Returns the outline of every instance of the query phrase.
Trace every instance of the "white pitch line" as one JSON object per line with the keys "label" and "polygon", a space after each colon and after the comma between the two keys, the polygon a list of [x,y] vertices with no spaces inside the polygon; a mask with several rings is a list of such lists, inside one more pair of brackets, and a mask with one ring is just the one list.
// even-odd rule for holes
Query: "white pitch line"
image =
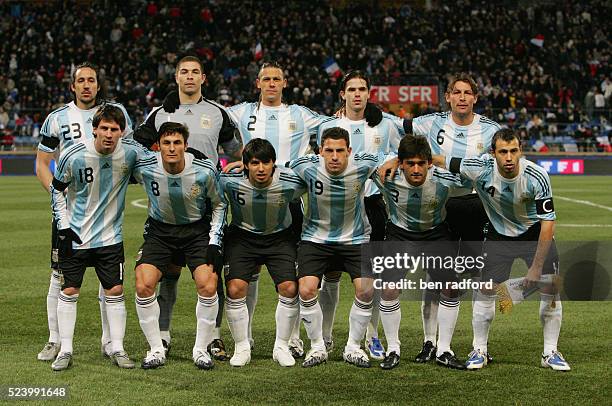
{"label": "white pitch line", "polygon": [[561,224],[557,223],[556,222],[555,227],[561,227],[582,228],[607,228],[612,227],[612,225],[610,224]]}
{"label": "white pitch line", "polygon": [[594,203],[590,201],[584,200],[579,200],[565,197],[556,195],[553,198],[580,204],[582,204],[607,210],[612,212],[612,207],[607,206]]}
{"label": "white pitch line", "polygon": [[139,208],[148,209],[148,207],[146,203],[142,203],[145,202],[147,202],[147,199],[138,199],[131,202],[132,205]]}

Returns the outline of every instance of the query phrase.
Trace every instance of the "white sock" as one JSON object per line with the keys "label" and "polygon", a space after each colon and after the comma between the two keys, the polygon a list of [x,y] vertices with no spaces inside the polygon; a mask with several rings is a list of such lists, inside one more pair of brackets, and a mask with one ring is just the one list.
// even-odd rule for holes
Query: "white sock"
{"label": "white sock", "polygon": [[77,313],[77,303],[79,294],[71,295],[67,295],[60,291],[57,309],[57,314],[60,340],[61,344],[61,353],[73,353],[73,339]]}
{"label": "white sock", "polygon": [[438,319],[438,329],[439,335],[437,345],[437,356],[441,356],[445,351],[454,354],[451,349],[451,343],[457,320],[459,312],[460,304],[457,298],[449,298],[442,295],[440,297],[437,321]]}
{"label": "white sock", "polygon": [[378,329],[380,317],[380,308],[381,295],[382,291],[378,289],[374,289],[373,295],[372,306],[372,314],[369,322],[367,328],[366,334],[366,338],[374,338],[372,337],[378,338]]}
{"label": "white sock", "polygon": [[171,342],[171,338],[170,333],[169,331],[164,331],[160,330],[160,335],[161,339],[165,341],[169,344]]}
{"label": "white sock", "polygon": [[149,297],[143,298],[136,296],[136,309],[140,326],[149,344],[151,351],[154,352],[158,351],[163,353],[164,349],[163,348],[159,327],[159,305],[155,294]]}
{"label": "white sock", "polygon": [[399,299],[395,299],[389,301],[381,299],[379,304],[380,316],[382,323],[387,345],[387,355],[394,351],[400,356],[400,348],[399,331],[401,319],[401,308]]}
{"label": "white sock", "polygon": [[495,316],[495,295],[486,295],[481,292],[477,292],[477,298],[473,304],[473,311],[472,322],[474,338],[473,339],[473,349],[480,349],[483,353],[487,353],[488,335],[490,326]]}
{"label": "white sock", "polygon": [[541,300],[539,313],[541,322],[543,327],[544,345],[544,349],[543,354],[548,355],[557,349],[558,339],[562,322],[562,303],[557,296],[548,294],[540,293]]}
{"label": "white sock", "polygon": [[290,336],[290,340],[298,340],[300,339],[301,327],[300,306],[298,306],[298,312],[296,318],[292,327],[291,335]]}
{"label": "white sock", "polygon": [[[423,292],[421,308],[422,321],[423,325],[424,338],[423,342],[430,341],[434,344],[436,343],[437,321],[437,316],[439,304],[439,294],[425,289]],[[430,280],[428,275],[427,280],[428,282]]]}
{"label": "white sock", "polygon": [[115,353],[119,351],[124,351],[123,342],[125,334],[127,315],[124,296],[123,294],[116,296],[105,296],[106,310],[109,328],[112,353]]}
{"label": "white sock", "polygon": [[323,317],[321,308],[318,302],[318,297],[308,300],[304,300],[300,297],[300,316],[306,330],[308,336],[311,342],[311,348],[325,351],[325,347],[322,334],[322,319]]}
{"label": "white sock", "polygon": [[349,334],[347,342],[346,349],[351,349],[360,348],[360,344],[364,337],[372,312],[372,301],[368,302],[363,302],[355,297],[349,315]]}
{"label": "white sock", "polygon": [[164,339],[168,342],[170,342],[170,329],[174,305],[176,301],[178,285],[178,279],[164,277],[160,279],[157,300],[160,308],[159,327],[162,334],[162,339]]}
{"label": "white sock", "polygon": [[259,272],[253,276],[248,286],[248,291],[246,299],[246,304],[248,311],[248,338],[250,342],[252,339],[252,324],[253,316],[257,302],[258,298],[258,294]]}
{"label": "white sock", "polygon": [[238,299],[232,299],[227,296],[225,303],[225,311],[229,328],[235,343],[235,351],[244,348],[251,348],[248,339],[248,325],[249,315],[246,302],[247,302],[246,297]]}
{"label": "white sock", "polygon": [[291,335],[292,329],[295,324],[295,320],[298,316],[299,308],[298,296],[291,298],[289,298],[279,295],[278,300],[275,317],[276,321],[276,332],[275,347],[288,348],[288,341]]}
{"label": "white sock", "polygon": [[196,337],[194,349],[205,351],[208,345],[212,340],[213,332],[216,322],[216,318],[218,310],[218,296],[216,292],[213,297],[205,297],[198,295],[198,300],[196,306],[196,318],[197,322]]}
{"label": "white sock", "polygon": [[49,287],[47,297],[47,314],[49,333],[49,337],[48,342],[59,343],[59,331],[57,314],[58,300],[61,289],[60,276],[57,271],[53,270],[51,274]]}
{"label": "white sock", "polygon": [[333,328],[337,307],[339,300],[340,282],[340,278],[336,279],[327,278],[327,276],[324,276],[322,281],[321,288],[319,292],[319,301],[323,316],[322,327],[323,336],[325,340],[330,340],[333,335]]}
{"label": "white sock", "polygon": [[103,287],[100,282],[99,286],[98,299],[100,311],[101,322],[102,330],[101,343],[106,344],[111,341],[110,334],[108,319],[107,314],[105,298],[105,293]]}

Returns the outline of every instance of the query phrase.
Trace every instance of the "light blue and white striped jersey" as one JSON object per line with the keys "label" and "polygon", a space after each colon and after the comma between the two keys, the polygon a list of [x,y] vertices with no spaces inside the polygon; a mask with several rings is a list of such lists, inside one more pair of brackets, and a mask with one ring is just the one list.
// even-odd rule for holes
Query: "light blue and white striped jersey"
{"label": "light blue and white striped jersey", "polygon": [[556,216],[553,205],[551,183],[547,173],[544,169],[527,159],[521,158],[519,162],[519,174],[513,179],[504,178],[500,173],[495,160],[493,156],[487,154],[479,158],[468,158],[461,160],[460,169],[461,175],[473,181],[475,189],[482,201],[488,217],[494,228],[499,234],[511,237],[515,237],[520,235],[537,222],[541,220],[555,220]]}
{"label": "light blue and white striped jersey", "polygon": [[[451,111],[434,113],[414,118],[411,122],[413,135],[427,137],[433,154],[464,158],[479,156],[489,151],[494,133],[501,128],[499,124],[479,114],[475,114],[472,123],[466,126],[457,125],[452,118]],[[384,112],[383,117],[392,118],[400,133],[404,134],[404,120]]]}
{"label": "light blue and white striped jersey", "polygon": [[[113,153],[106,155],[96,152],[93,139],[83,141],[70,147],[63,152],[57,165],[51,190],[53,215],[58,222],[58,229],[72,228],[84,243],[80,245],[73,243],[74,249],[87,249],[113,245],[122,241],[122,228],[126,189],[134,167],[139,161],[147,158],[151,153],[135,141],[127,139],[121,139]],[[66,194],[62,194],[65,188]]]}
{"label": "light blue and white striped jersey", "polygon": [[306,107],[298,105],[283,105],[276,107],[270,107],[260,103],[253,102],[249,103],[245,102],[226,109],[240,131],[244,146],[253,138],[264,138],[272,144],[277,154],[277,165],[282,166],[288,161],[296,159],[307,154],[310,148],[309,144],[311,136],[315,136],[320,125],[331,118],[314,112]]}
{"label": "light blue and white striped jersey", "polygon": [[253,233],[265,235],[275,233],[286,229],[291,225],[292,221],[288,203],[307,192],[307,184],[289,169],[282,167],[276,167],[273,176],[272,182],[268,187],[260,189],[252,185],[246,175],[242,173],[222,173],[220,177],[220,185],[231,208],[232,224],[240,228]]}
{"label": "light blue and white striped jersey", "polygon": [[[377,156],[380,163],[384,160],[386,155],[392,152],[397,154],[401,138],[397,128],[391,120],[384,118],[376,127],[370,127],[365,120],[351,120],[345,117],[330,120],[320,125],[316,141],[320,146],[323,132],[328,128],[339,127],[344,129],[349,133],[350,139],[350,144],[353,154],[367,153]],[[365,196],[369,196],[380,193],[378,189],[372,180],[367,180]]]}
{"label": "light blue and white striped jersey", "polygon": [[[92,125],[93,117],[97,111],[100,105],[95,106],[91,109],[85,110],[79,109],[73,101],[64,106],[55,110],[48,115],[43,124],[40,131],[41,140],[38,146],[39,150],[44,152],[51,153],[57,152],[57,157],[63,151],[72,145],[93,138],[93,129]],[[106,103],[120,108],[124,114],[126,121],[126,126],[123,136],[125,138],[131,138],[133,133],[132,122],[124,107],[120,103],[106,102]]]}
{"label": "light blue and white striped jersey", "polygon": [[301,240],[317,243],[351,245],[369,242],[371,228],[367,218],[364,202],[365,182],[376,170],[379,161],[376,156],[368,154],[350,155],[347,168],[342,174],[334,176],[329,174],[326,169],[323,157],[316,155],[308,155],[291,162],[289,166],[308,186],[308,208],[304,221]]}
{"label": "light blue and white striped jersey", "polygon": [[430,230],[441,224],[446,218],[446,203],[450,197],[461,195],[471,192],[472,188],[472,182],[462,178],[458,175],[436,167],[431,167],[428,171],[425,182],[419,186],[412,186],[406,179],[403,172],[399,168],[394,177],[387,176],[383,185],[378,176],[373,178],[380,189],[386,202],[391,222],[395,225],[411,232],[422,232]]}
{"label": "light blue and white striped jersey", "polygon": [[207,206],[207,197],[212,205],[212,213],[211,228],[209,236],[210,244],[221,245],[225,220],[226,203],[217,180],[218,174],[214,163],[209,159],[202,160],[194,158],[193,154],[185,154],[185,166],[182,172],[176,174],[172,174],[166,171],[163,166],[161,155],[157,153],[145,160],[141,160],[135,167],[133,174],[136,180],[144,186],[149,201],[148,208],[148,215],[155,220],[166,224],[181,225],[190,224],[198,221],[205,217]]}

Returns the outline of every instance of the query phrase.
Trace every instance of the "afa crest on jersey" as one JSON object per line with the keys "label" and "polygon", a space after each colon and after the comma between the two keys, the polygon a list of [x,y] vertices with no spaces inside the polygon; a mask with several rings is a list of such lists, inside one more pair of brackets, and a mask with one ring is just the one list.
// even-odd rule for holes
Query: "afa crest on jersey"
{"label": "afa crest on jersey", "polygon": [[477,145],[477,149],[482,152],[484,152],[484,147],[483,143],[478,143]]}
{"label": "afa crest on jersey", "polygon": [[427,202],[427,207],[433,210],[434,209],[436,209],[439,205],[440,203],[438,199],[434,197],[435,198],[430,199],[428,203]]}
{"label": "afa crest on jersey", "polygon": [[382,137],[380,136],[375,136],[373,140],[373,143],[378,146],[380,146],[382,143]]}
{"label": "afa crest on jersey", "polygon": [[362,187],[361,183],[357,182],[356,181],[353,185],[353,196],[356,197],[359,193]]}
{"label": "afa crest on jersey", "polygon": [[276,202],[276,205],[280,208],[281,208],[287,204],[287,202],[285,198],[281,196],[279,196]]}
{"label": "afa crest on jersey", "polygon": [[206,129],[210,129],[212,126],[212,122],[211,118],[203,114],[200,118],[200,124],[201,128]]}
{"label": "afa crest on jersey", "polygon": [[125,176],[128,174],[129,170],[129,169],[126,163],[122,164],[120,170],[122,175]]}
{"label": "afa crest on jersey", "polygon": [[191,186],[190,191],[190,197],[192,198],[196,198],[201,195],[202,191],[202,187],[199,184],[195,183]]}
{"label": "afa crest on jersey", "polygon": [[297,129],[297,125],[296,121],[292,120],[288,122],[288,130],[291,131],[296,131]]}
{"label": "afa crest on jersey", "polygon": [[530,194],[526,192],[523,192],[521,195],[520,199],[522,203],[525,203],[532,199],[531,198]]}

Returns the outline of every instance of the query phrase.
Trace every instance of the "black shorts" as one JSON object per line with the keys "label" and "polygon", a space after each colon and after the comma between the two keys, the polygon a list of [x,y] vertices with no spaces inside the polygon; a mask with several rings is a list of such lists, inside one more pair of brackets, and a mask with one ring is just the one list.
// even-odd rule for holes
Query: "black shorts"
{"label": "black shorts", "polygon": [[488,218],[484,209],[482,202],[476,193],[472,193],[467,195],[450,198],[446,205],[447,214],[446,221],[449,225],[453,240],[462,240],[460,248],[463,255],[477,256],[482,253],[482,245],[480,242],[484,240],[486,227],[488,222]]}
{"label": "black shorts", "polygon": [[84,274],[87,267],[94,267],[99,280],[104,289],[110,289],[115,286],[119,285],[123,285],[124,269],[124,254],[123,243],[119,243],[111,246],[86,249],[79,249],[73,250],[73,255],[68,258],[60,258],[58,270],[63,289],[70,287],[75,288],[80,288],[82,284]]}
{"label": "black shorts", "polygon": [[[501,283],[509,279],[511,272],[514,260],[521,257],[526,263],[528,267],[530,267],[536,252],[541,226],[539,222],[531,227],[524,233],[516,237],[509,237],[501,235],[491,228],[487,234],[484,246],[485,267],[482,273],[482,281],[487,281],[492,280],[496,283]],[[559,270],[559,257],[555,242],[553,240],[542,269],[542,274],[558,274]]]}
{"label": "black shorts", "polygon": [[[452,257],[456,257],[458,252],[458,243],[452,240],[448,225],[444,222],[430,230],[419,232],[412,232],[399,227],[392,223],[387,223],[386,241],[402,241],[403,252],[410,252],[414,255],[423,255],[429,257],[438,257],[443,258]],[[426,271],[434,282],[453,282],[459,280],[457,272],[453,269],[445,269],[432,261],[430,267],[426,267]],[[383,280],[397,281],[404,276],[396,272],[392,272]]]}
{"label": "black shorts", "polygon": [[59,241],[57,233],[58,233],[57,226],[57,222],[55,218],[53,218],[52,223],[51,242],[51,246],[50,265],[51,269],[56,270],[58,269],[58,261],[59,257],[58,248],[58,241]]}
{"label": "black shorts", "polygon": [[226,235],[224,253],[224,275],[226,282],[233,279],[240,279],[250,283],[253,275],[259,271],[259,265],[265,265],[276,286],[287,281],[296,281],[296,246],[291,228],[269,235],[260,235],[252,233],[234,226],[230,226]]}
{"label": "black shorts", "polygon": [[364,198],[365,209],[368,220],[371,226],[371,232],[370,241],[383,241],[385,238],[385,230],[388,218],[388,217],[384,200],[381,194],[375,194]]}
{"label": "black shorts", "polygon": [[298,242],[301,235],[303,223],[303,210],[301,197],[290,202],[289,207],[292,218],[292,223],[290,228],[292,231],[292,238],[294,239],[294,243]]}
{"label": "black shorts", "polygon": [[145,225],[144,242],[139,251],[137,258],[136,266],[143,264],[151,264],[158,268],[165,275],[168,264],[174,263],[173,259],[183,255],[187,264],[192,273],[199,266],[207,263],[207,251],[209,243],[209,230],[206,220],[201,220],[194,223],[183,225],[173,225],[160,222],[149,217]]}
{"label": "black shorts", "polygon": [[349,274],[352,280],[356,278],[373,277],[369,260],[362,261],[362,244],[347,245],[325,244],[315,243],[307,241],[301,241],[298,246],[297,252],[298,262],[298,279],[307,276],[317,276],[320,280],[332,262],[336,265],[341,264],[343,270]]}

